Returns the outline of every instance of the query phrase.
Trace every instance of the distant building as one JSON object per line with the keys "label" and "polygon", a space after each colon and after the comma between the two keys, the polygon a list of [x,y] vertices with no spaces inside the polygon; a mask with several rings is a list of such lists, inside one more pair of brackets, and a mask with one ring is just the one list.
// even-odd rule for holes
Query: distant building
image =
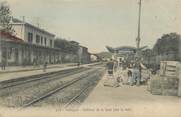
{"label": "distant building", "polygon": [[122,54],[135,54],[136,52],[136,48],[134,47],[128,46],[124,46],[116,48],[113,48],[108,46],[105,48],[107,48],[109,52],[113,53]]}
{"label": "distant building", "polygon": [[91,59],[91,55],[88,51],[88,48],[87,48],[83,46],[79,46],[78,52],[78,56],[79,62],[84,64],[89,63],[90,63]]}
{"label": "distant building", "polygon": [[114,53],[114,55],[112,55],[112,59],[113,58],[117,60],[117,58],[119,62],[120,61],[124,60],[129,61],[129,62],[134,60],[134,57],[136,53],[136,48],[134,47],[129,46],[125,46],[114,48],[108,46],[105,48],[107,48],[109,52]]}
{"label": "distant building", "polygon": [[18,20],[20,19],[12,18],[11,25],[12,23],[12,28],[13,28],[15,32],[15,36],[21,39],[25,42],[28,43],[42,46],[49,47],[53,48],[54,46],[54,41],[55,35],[45,30],[35,26],[31,24],[24,21]]}
{"label": "distant building", "polygon": [[[137,49],[136,47],[129,46],[125,46],[114,48],[107,46],[106,47],[109,52],[114,53],[114,55],[112,55],[116,58],[120,58],[123,59],[127,61],[133,61],[134,60],[136,55]],[[139,50],[140,51],[142,51],[148,47],[146,46],[142,46],[144,47],[140,47]]]}

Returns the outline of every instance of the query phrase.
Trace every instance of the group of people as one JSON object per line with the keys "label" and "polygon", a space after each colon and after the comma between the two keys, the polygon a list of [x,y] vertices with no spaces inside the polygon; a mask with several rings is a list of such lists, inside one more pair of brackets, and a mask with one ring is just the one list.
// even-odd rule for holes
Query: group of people
{"label": "group of people", "polygon": [[[107,64],[107,71],[109,76],[113,75],[111,76],[116,77],[115,80],[116,78],[118,82],[121,82],[121,80],[123,84],[127,84],[132,86],[135,85],[140,85],[141,79],[141,65],[137,64],[131,64],[131,65],[129,64],[126,68],[126,69],[124,68],[120,69],[118,68],[124,67],[126,67],[122,65],[118,66],[115,65],[117,65],[115,61],[111,59]],[[115,66],[117,67],[119,75],[115,76],[114,73],[116,70],[115,71]],[[119,72],[120,71],[122,72]]]}
{"label": "group of people", "polygon": [[136,85],[140,85],[141,79],[141,72],[139,66],[138,67],[134,66],[133,67],[132,69],[128,69],[127,73],[128,79],[127,84],[132,85],[130,86]]}
{"label": "group of people", "polygon": [[113,73],[117,70],[118,64],[117,62],[112,59],[109,59],[111,60],[107,63],[107,67],[108,73],[109,75],[113,75]]}

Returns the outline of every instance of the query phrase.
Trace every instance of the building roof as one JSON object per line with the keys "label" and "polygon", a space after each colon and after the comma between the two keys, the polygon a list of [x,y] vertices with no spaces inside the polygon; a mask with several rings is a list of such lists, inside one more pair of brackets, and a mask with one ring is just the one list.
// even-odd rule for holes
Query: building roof
{"label": "building roof", "polygon": [[25,42],[23,40],[9,33],[5,32],[0,32],[1,39],[0,37],[0,39],[7,41],[21,42]]}
{"label": "building roof", "polygon": [[16,18],[12,18],[12,20],[11,24],[14,25],[24,25],[29,26],[38,30],[44,33],[46,33],[52,36],[56,36],[54,34],[47,31],[38,27],[31,24],[27,22],[23,21],[20,20]]}
{"label": "building roof", "polygon": [[12,34],[5,32],[0,32],[0,39],[1,39],[6,42],[12,43],[19,44],[27,46],[31,46],[45,49],[48,49],[60,51],[60,49],[58,48],[53,48],[45,46],[35,45],[37,44],[32,44],[24,42],[25,41],[17,37],[12,35]]}
{"label": "building roof", "polygon": [[[109,46],[107,46],[105,47],[109,50],[108,51],[113,53],[116,52],[120,51],[127,52],[132,52],[130,51],[135,52],[136,52],[137,48],[136,47],[128,46],[123,46],[114,48]],[[138,49],[142,50],[146,48],[148,47],[146,46],[144,46]]]}
{"label": "building roof", "polygon": [[109,51],[113,53],[117,51],[136,51],[136,48],[134,47],[128,46],[124,46],[115,48],[107,46],[106,47],[108,50]]}

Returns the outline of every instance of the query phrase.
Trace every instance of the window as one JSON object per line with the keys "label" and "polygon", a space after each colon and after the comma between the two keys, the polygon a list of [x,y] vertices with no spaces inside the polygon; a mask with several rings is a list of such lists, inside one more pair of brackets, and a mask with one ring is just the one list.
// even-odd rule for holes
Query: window
{"label": "window", "polygon": [[51,44],[53,44],[51,39],[50,42],[50,47],[54,46]]}
{"label": "window", "polygon": [[11,59],[12,58],[13,48],[9,48],[8,51],[8,59]]}
{"label": "window", "polygon": [[33,33],[28,32],[28,42],[31,43],[33,42]]}
{"label": "window", "polygon": [[36,43],[39,44],[40,42],[40,36],[38,35],[36,35]]}
{"label": "window", "polygon": [[41,35],[41,45],[43,45],[43,37]]}
{"label": "window", "polygon": [[45,47],[47,43],[47,41],[46,36],[44,39]]}

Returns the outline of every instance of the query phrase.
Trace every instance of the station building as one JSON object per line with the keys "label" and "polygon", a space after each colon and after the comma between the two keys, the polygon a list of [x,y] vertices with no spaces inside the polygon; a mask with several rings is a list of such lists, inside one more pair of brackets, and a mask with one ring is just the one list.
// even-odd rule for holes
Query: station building
{"label": "station building", "polygon": [[61,62],[61,56],[62,54],[60,50],[55,48],[54,47],[54,41],[55,35],[38,27],[32,25],[26,22],[16,19],[13,18],[11,22],[14,33],[12,34],[1,32],[1,34],[0,39],[1,37],[0,44],[0,60],[2,63],[2,59],[6,60],[6,64],[9,65],[30,65],[35,64],[39,65],[44,63],[45,61],[52,64]]}
{"label": "station building", "polygon": [[30,65],[40,65],[45,63],[46,62],[49,64],[54,64],[70,62],[77,62],[79,61],[84,64],[86,63],[90,63],[90,53],[88,52],[88,48],[81,46],[79,46],[79,50],[76,54],[66,53],[62,52],[62,50],[58,48],[55,48],[54,45],[55,35],[45,30],[26,22],[18,19],[13,18],[11,22],[12,26],[12,28],[14,31],[12,34],[3,32],[0,33],[0,64],[5,61],[6,65],[25,65],[23,66]]}
{"label": "station building", "polygon": [[12,28],[13,28],[15,32],[15,36],[23,40],[24,42],[36,45],[44,46],[45,47],[54,48],[54,43],[55,35],[45,30],[35,26],[31,24],[24,21],[23,21],[13,18],[11,22],[12,26]]}

